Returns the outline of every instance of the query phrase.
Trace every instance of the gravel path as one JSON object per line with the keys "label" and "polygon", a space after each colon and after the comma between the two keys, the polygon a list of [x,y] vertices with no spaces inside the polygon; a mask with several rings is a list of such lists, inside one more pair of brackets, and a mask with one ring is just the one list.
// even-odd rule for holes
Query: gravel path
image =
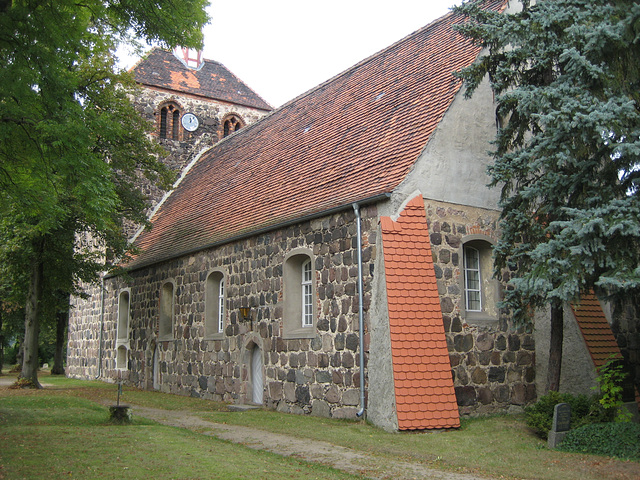
{"label": "gravel path", "polygon": [[440,471],[429,468],[423,464],[385,459],[366,453],[320,441],[298,438],[247,427],[222,424],[207,421],[187,413],[132,406],[132,414],[157,421],[162,424],[194,430],[202,434],[209,435],[258,450],[265,450],[276,454],[298,458],[305,461],[319,463],[350,473],[373,479],[390,479],[399,480],[422,479],[449,480],[486,480],[488,478]]}

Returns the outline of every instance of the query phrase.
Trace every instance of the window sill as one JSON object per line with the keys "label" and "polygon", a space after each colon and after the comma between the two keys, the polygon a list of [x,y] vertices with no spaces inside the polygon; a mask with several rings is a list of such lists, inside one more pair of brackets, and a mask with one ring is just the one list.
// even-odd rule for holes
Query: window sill
{"label": "window sill", "polygon": [[220,333],[216,333],[207,335],[204,336],[203,340],[207,341],[222,340],[226,337],[225,336],[224,332],[218,332]]}
{"label": "window sill", "polygon": [[467,323],[482,326],[498,326],[498,318],[487,314],[483,312],[464,312],[463,318]]}
{"label": "window sill", "polygon": [[316,335],[316,330],[315,325],[307,327],[301,328],[294,330],[287,331],[283,333],[283,339],[299,339],[314,338]]}

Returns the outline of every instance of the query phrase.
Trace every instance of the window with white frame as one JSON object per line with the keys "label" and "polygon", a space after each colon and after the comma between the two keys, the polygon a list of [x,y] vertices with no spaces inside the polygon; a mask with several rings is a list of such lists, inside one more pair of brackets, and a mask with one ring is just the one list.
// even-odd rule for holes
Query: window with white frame
{"label": "window with white frame", "polygon": [[477,249],[467,245],[464,249],[464,262],[465,290],[466,310],[471,311],[478,312],[482,311],[481,271],[480,268],[480,257],[479,252]]}
{"label": "window with white frame", "polygon": [[207,277],[205,295],[205,338],[212,339],[222,338],[224,334],[225,324],[225,282],[224,273],[220,271],[213,271]]}
{"label": "window with white frame", "polygon": [[309,327],[313,325],[313,304],[312,281],[312,275],[311,260],[309,259],[302,264],[301,271],[301,281],[302,303],[301,307],[302,317],[302,327]]}
{"label": "window with white frame", "polygon": [[283,269],[283,338],[311,338],[315,336],[316,332],[315,285],[315,271],[311,251],[304,248],[298,248],[289,253],[285,258]]}
{"label": "window with white frame", "polygon": [[224,328],[224,285],[225,283],[223,278],[219,283],[218,296],[218,313],[217,317],[218,325],[218,332],[222,332]]}
{"label": "window with white frame", "polygon": [[462,300],[461,311],[464,318],[468,321],[474,322],[479,321],[496,321],[498,316],[498,309],[496,305],[499,299],[499,283],[493,276],[492,241],[483,235],[473,235],[463,240],[462,253],[462,289],[464,293]]}

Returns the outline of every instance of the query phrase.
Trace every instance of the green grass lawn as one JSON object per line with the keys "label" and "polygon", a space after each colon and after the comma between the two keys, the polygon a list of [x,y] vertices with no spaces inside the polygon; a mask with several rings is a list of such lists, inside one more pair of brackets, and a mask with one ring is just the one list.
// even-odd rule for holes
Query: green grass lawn
{"label": "green grass lawn", "polygon": [[[62,472],[66,478],[139,478],[140,472],[152,472],[156,478],[224,478],[208,474],[213,471],[224,472],[225,478],[353,478],[330,469],[319,470],[304,463],[292,462],[276,455],[264,454],[185,430],[156,425],[138,418],[130,428],[105,425],[107,408],[94,402],[107,400],[115,403],[117,391],[116,385],[43,376],[41,382],[52,385],[40,391],[10,391],[12,396],[1,397],[8,390],[0,391],[0,445],[11,445],[0,449],[0,478],[54,478],[42,476],[48,471]],[[604,457],[552,451],[526,427],[521,416],[498,416],[464,420],[460,429],[448,431],[409,433],[387,433],[367,423],[284,414],[266,410],[229,412],[225,404],[192,398],[126,388],[120,401],[141,406],[186,411],[210,421],[234,425],[241,425],[299,437],[320,440],[374,454],[382,458],[410,460],[443,470],[472,473],[498,478],[547,480],[637,480],[640,476],[640,463],[621,461]],[[75,453],[78,449],[90,452],[79,457]],[[43,463],[47,465],[43,473],[36,469]]]}
{"label": "green grass lawn", "polygon": [[237,479],[253,478],[268,479],[338,479],[358,478],[327,467],[307,463],[252,449],[186,430],[159,425],[143,419],[134,419],[134,424],[127,426],[109,425],[107,408],[87,399],[56,395],[0,396],[0,479],[144,479],[208,479],[212,478]]}

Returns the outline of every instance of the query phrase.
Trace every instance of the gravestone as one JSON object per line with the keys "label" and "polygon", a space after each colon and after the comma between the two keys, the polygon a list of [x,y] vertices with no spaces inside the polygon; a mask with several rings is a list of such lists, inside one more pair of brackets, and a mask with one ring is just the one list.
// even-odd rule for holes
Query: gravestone
{"label": "gravestone", "polygon": [[567,433],[570,429],[571,413],[570,405],[566,403],[562,403],[555,405],[552,426],[552,427],[548,435],[548,444],[549,448],[556,448],[562,441]]}

